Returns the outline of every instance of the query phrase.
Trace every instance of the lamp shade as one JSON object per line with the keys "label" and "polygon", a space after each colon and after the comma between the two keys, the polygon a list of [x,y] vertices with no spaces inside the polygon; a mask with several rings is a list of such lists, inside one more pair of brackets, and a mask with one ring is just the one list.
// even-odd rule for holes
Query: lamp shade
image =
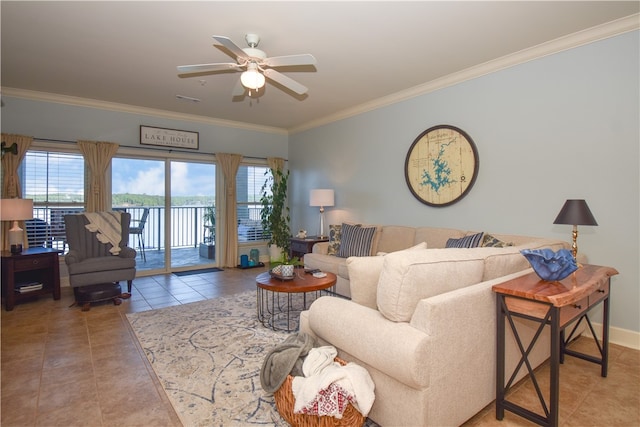
{"label": "lamp shade", "polygon": [[315,189],[310,191],[310,206],[318,206],[322,207],[329,206],[334,206],[334,190],[330,189]]}
{"label": "lamp shade", "polygon": [[594,226],[598,225],[585,200],[579,199],[568,199],[565,203],[555,220],[554,224],[585,225]]}
{"label": "lamp shade", "polygon": [[0,199],[0,219],[4,221],[9,221],[24,220],[33,218],[33,199],[22,199],[14,198],[12,199]]}

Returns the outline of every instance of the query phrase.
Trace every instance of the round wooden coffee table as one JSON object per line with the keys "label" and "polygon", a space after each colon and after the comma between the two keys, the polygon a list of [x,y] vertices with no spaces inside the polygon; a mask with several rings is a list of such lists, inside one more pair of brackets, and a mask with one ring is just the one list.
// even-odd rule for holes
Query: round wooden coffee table
{"label": "round wooden coffee table", "polygon": [[326,272],[326,277],[316,278],[311,274],[306,273],[300,269],[296,269],[293,280],[282,280],[272,277],[269,272],[262,273],[256,277],[257,287],[257,317],[262,324],[274,330],[280,330],[290,332],[298,329],[298,320],[297,315],[302,311],[307,309],[307,303],[315,300],[324,293],[333,293],[337,278],[335,274]]}

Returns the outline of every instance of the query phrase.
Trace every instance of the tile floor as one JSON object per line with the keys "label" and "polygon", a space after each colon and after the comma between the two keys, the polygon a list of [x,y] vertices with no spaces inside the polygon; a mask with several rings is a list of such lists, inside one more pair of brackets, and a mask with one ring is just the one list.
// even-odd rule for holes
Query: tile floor
{"label": "tile floor", "polygon": [[[126,321],[125,313],[177,305],[255,289],[254,277],[262,270],[227,269],[221,272],[188,276],[162,275],[138,278],[134,282],[133,297],[118,306],[108,303],[98,304],[85,313],[77,307],[71,307],[73,296],[70,288],[63,288],[61,301],[41,297],[35,301],[17,305],[11,313],[1,309],[1,426],[181,426],[180,420],[172,408]],[[561,402],[560,425],[565,426],[640,426],[640,352],[612,344],[608,378],[600,378],[598,366],[568,356],[561,370]],[[469,426],[529,426],[533,424],[507,412],[502,423],[496,420],[492,403],[464,425]],[[530,381],[522,381],[514,391],[513,401],[527,401],[532,392]],[[574,344],[582,347],[593,344],[585,339]]]}

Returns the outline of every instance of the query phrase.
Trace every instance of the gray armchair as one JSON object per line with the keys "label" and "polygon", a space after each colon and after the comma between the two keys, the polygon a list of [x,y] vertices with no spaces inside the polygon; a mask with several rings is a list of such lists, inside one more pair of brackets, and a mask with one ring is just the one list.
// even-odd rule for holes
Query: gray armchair
{"label": "gray armchair", "polygon": [[85,226],[90,222],[84,214],[64,215],[65,230],[69,251],[65,257],[65,261],[68,267],[70,284],[74,289],[77,302],[81,302],[78,297],[80,288],[92,285],[107,284],[117,284],[119,289],[119,281],[127,281],[128,293],[131,294],[132,282],[136,274],[136,251],[128,246],[130,221],[132,216],[128,213],[121,212],[121,232],[120,251],[118,255],[114,255],[110,251],[114,246],[109,243],[103,243],[98,240],[95,232],[91,232]]}

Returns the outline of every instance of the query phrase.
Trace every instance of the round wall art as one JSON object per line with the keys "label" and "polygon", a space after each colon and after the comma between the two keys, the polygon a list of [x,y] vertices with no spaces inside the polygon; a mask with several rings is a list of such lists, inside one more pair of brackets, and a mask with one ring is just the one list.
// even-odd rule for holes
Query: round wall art
{"label": "round wall art", "polygon": [[405,164],[405,176],[408,187],[414,196],[421,202],[431,206],[441,207],[450,205],[462,199],[471,189],[477,177],[479,165],[477,149],[472,139],[462,130],[453,126],[445,125],[437,125],[426,130],[417,137],[411,146],[407,154]]}

